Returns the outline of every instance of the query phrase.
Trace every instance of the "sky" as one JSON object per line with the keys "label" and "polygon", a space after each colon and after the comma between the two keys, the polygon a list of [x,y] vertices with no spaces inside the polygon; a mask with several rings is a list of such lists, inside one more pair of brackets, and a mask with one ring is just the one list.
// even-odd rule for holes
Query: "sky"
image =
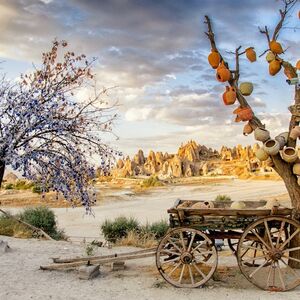
{"label": "sky", "polygon": [[[192,139],[201,144],[220,150],[221,145],[232,146],[239,144],[246,145],[254,143],[253,136],[243,137],[243,123],[235,123],[232,112],[236,106],[224,106],[221,98],[226,85],[215,80],[215,71],[208,65],[207,56],[210,51],[210,45],[205,35],[204,15],[210,15],[216,36],[217,45],[222,54],[234,68],[234,57],[229,52],[241,45],[243,49],[253,46],[259,55],[267,49],[266,37],[259,33],[258,26],[267,25],[271,31],[279,20],[278,10],[283,2],[274,0],[197,0],[52,0],[0,0],[0,71],[12,79],[32,69],[32,63],[37,64],[41,63],[41,53],[51,47],[51,43],[54,39],[67,40],[71,48],[77,53],[84,53],[90,58],[97,57],[94,69],[99,87],[116,87],[109,92],[110,101],[118,101],[118,110],[119,116],[114,126],[114,132],[118,140],[113,137],[106,137],[110,144],[125,154],[132,155],[142,148],[146,154],[151,150],[174,153],[180,145]],[[272,136],[287,130],[290,116],[287,107],[292,104],[294,88],[286,83],[283,71],[274,77],[268,76],[268,65],[264,56],[254,63],[250,63],[245,57],[241,57],[241,73],[240,82],[249,81],[254,84],[253,94],[247,98],[256,113],[271,132]],[[292,29],[300,26],[298,15],[300,3],[298,2],[279,37],[284,48],[289,47],[283,57],[295,65],[300,56],[300,30]]]}

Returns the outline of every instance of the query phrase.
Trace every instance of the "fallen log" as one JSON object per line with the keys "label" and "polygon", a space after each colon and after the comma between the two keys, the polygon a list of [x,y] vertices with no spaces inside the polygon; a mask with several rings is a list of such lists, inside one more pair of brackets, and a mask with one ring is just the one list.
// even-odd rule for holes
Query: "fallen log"
{"label": "fallen log", "polygon": [[89,259],[89,260],[66,263],[56,263],[44,266],[40,266],[41,271],[42,270],[63,270],[72,269],[76,268],[80,266],[92,264],[97,264],[101,265],[114,262],[128,260],[139,259],[154,256],[156,253],[156,251],[152,251],[150,252],[138,254],[130,255],[129,254],[121,256],[109,258],[105,258]]}
{"label": "fallen log", "polygon": [[34,226],[15,217],[9,214],[5,211],[1,209],[0,208],[0,212],[1,212],[6,216],[9,218],[10,218],[30,228],[34,231],[37,231],[41,233],[45,238],[49,240],[53,240],[54,242],[54,239],[52,238],[45,232],[41,229]]}
{"label": "fallen log", "polygon": [[130,252],[122,253],[117,253],[109,255],[93,256],[89,257],[85,257],[67,258],[52,258],[53,262],[56,263],[68,263],[75,262],[86,261],[86,262],[95,260],[100,259],[114,258],[119,257],[123,257],[125,256],[139,254],[152,252],[156,251],[156,248],[149,248],[147,249],[139,250]]}

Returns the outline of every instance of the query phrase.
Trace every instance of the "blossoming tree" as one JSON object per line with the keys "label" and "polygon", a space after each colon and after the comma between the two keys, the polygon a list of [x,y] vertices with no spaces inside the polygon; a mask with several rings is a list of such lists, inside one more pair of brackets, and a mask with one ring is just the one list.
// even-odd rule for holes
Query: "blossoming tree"
{"label": "blossoming tree", "polygon": [[[42,54],[42,63],[40,67],[35,67],[32,73],[21,76],[20,80],[15,83],[8,82],[3,78],[0,84],[0,186],[2,182],[5,169],[8,166],[20,172],[25,178],[39,183],[44,190],[53,190],[71,202],[79,200],[90,212],[90,206],[95,200],[95,194],[91,186],[91,180],[95,175],[95,168],[91,165],[89,157],[96,154],[100,157],[101,169],[104,173],[110,168],[111,160],[116,153],[102,140],[102,135],[107,132],[111,132],[113,120],[116,118],[115,105],[109,106],[105,99],[106,89],[97,90],[91,69],[94,60],[88,61],[85,55],[79,55],[67,50],[68,44],[64,41],[54,41],[51,50]],[[79,92],[83,89],[93,89],[93,96],[81,98]]]}
{"label": "blossoming tree", "polygon": [[[256,54],[253,47],[243,49],[242,46],[237,47],[233,53],[235,56],[235,66],[232,70],[220,52],[217,46],[210,18],[205,15],[205,23],[208,29],[206,33],[211,45],[211,52],[208,58],[210,65],[216,69],[216,80],[227,83],[226,91],[223,95],[223,100],[225,105],[231,105],[237,102],[238,106],[233,113],[236,114],[236,122],[242,121],[247,122],[244,127],[244,134],[249,134],[253,132],[256,140],[263,142],[262,146],[255,155],[261,160],[268,160],[271,165],[284,181],[291,200],[292,205],[295,209],[295,218],[300,220],[300,166],[296,144],[297,139],[300,135],[300,129],[299,125],[300,117],[300,87],[298,73],[300,69],[300,61],[296,62],[290,62],[283,58],[285,51],[279,42],[279,35],[283,28],[287,18],[296,6],[298,0],[282,0],[283,4],[283,8],[279,10],[280,16],[278,23],[272,31],[269,27],[259,28],[260,32],[266,37],[266,49],[261,56],[266,55],[266,59],[269,65],[269,72],[271,76],[275,76],[279,71],[283,69],[289,83],[295,83],[294,105],[290,106],[291,116],[288,130],[273,139],[265,126],[255,114],[246,98],[252,93],[253,87],[251,83],[246,82],[239,84],[240,76],[240,55],[246,55],[250,62],[256,61]],[[300,251],[295,251],[293,255],[300,259]],[[300,245],[300,236],[296,244]]]}

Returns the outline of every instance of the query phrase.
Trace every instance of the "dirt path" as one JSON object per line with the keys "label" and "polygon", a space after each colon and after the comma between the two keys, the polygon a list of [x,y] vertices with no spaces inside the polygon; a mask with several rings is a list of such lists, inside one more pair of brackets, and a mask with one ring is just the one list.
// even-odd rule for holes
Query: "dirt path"
{"label": "dirt path", "polygon": [[[0,238],[8,242],[12,249],[12,253],[0,254],[0,277],[1,281],[0,300],[24,300],[31,299],[38,300],[42,299],[67,300],[76,299],[129,300],[152,300],[160,299],[193,300],[204,299],[209,300],[222,299],[239,300],[243,299],[252,300],[259,300],[280,299],[289,300],[300,299],[300,288],[284,293],[265,292],[256,288],[242,276],[236,266],[235,260],[225,252],[221,252],[220,271],[224,270],[222,264],[227,266],[226,270],[215,282],[212,278],[205,287],[196,289],[180,289],[172,287],[161,278],[155,267],[154,258],[126,262],[126,270],[113,272],[107,267],[101,267],[101,275],[90,281],[83,281],[78,279],[78,275],[76,271],[67,272],[63,271],[39,271],[39,266],[50,262],[49,257],[82,255],[85,247],[65,242],[58,242],[16,239],[0,236]],[[99,248],[98,254],[104,254],[131,250],[128,248],[121,248],[109,250],[105,248]]]}

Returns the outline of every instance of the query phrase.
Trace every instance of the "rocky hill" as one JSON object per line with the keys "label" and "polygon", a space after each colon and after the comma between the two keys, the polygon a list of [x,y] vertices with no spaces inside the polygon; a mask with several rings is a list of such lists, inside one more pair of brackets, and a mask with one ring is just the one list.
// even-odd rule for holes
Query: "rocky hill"
{"label": "rocky hill", "polygon": [[224,146],[218,151],[196,143],[194,140],[180,146],[176,154],[172,154],[150,151],[146,158],[142,149],[132,158],[128,157],[123,160],[118,160],[115,167],[112,171],[112,177],[126,177],[142,175],[156,175],[162,178],[201,176],[231,175],[246,179],[255,173],[274,173],[269,161],[261,162],[255,157],[254,153],[259,147],[258,143],[253,146],[243,147],[239,145],[233,148],[229,148]]}

